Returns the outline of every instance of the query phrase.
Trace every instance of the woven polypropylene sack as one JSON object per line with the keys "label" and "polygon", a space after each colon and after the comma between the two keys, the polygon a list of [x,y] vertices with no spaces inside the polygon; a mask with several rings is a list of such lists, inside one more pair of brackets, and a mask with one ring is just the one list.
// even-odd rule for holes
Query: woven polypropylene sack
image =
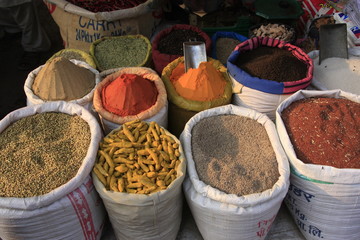
{"label": "woven polypropylene sack", "polygon": [[[92,68],[96,69],[96,65],[91,55],[88,53],[84,51],[77,49],[73,49],[67,48],[69,49],[63,49],[57,52],[50,57],[47,61],[48,62],[52,61],[55,57],[65,57],[69,59],[75,59],[81,61],[83,61],[90,65]],[[67,56],[71,54],[78,54],[83,60],[76,58],[72,58]]]}
{"label": "woven polypropylene sack", "polygon": [[179,57],[166,66],[163,70],[162,75],[162,79],[165,85],[167,91],[169,102],[169,115],[168,128],[170,132],[176,136],[180,136],[181,132],[182,132],[187,121],[194,115],[199,112],[207,109],[224,105],[231,103],[232,91],[231,82],[228,75],[225,67],[217,60],[208,57],[208,62],[211,62],[216,69],[221,73],[226,83],[225,87],[224,92],[221,97],[218,98],[211,101],[195,101],[186,99],[179,95],[176,91],[170,79],[172,72],[179,64],[184,62],[184,57]]}
{"label": "woven polypropylene sack", "polygon": [[360,189],[360,169],[341,169],[329,166],[313,164],[305,164],[297,157],[281,116],[282,111],[290,105],[294,101],[306,98],[317,97],[345,98],[355,102],[360,103],[360,96],[338,90],[320,91],[301,90],[296,93],[280,104],[276,112],[276,122],[277,130],[280,139],[291,165],[290,186],[285,202],[293,218],[296,222],[298,227],[306,239],[328,239],[333,240],[344,239],[359,240],[360,232],[360,207],[358,194]]}
{"label": "woven polypropylene sack", "polygon": [[[313,62],[309,56],[299,48],[291,44],[276,39],[259,37],[254,37],[238,45],[228,58],[227,66],[229,74],[233,84],[234,99],[233,103],[237,105],[241,102],[241,103],[269,116],[273,120],[275,120],[275,113],[276,109],[281,102],[293,93],[301,89],[308,87],[311,83],[313,71]],[[297,81],[279,82],[260,78],[252,76],[245,71],[239,68],[236,64],[237,59],[242,52],[250,51],[262,46],[277,48],[283,49],[289,51],[298,59],[307,65],[307,70],[306,77]]]}
{"label": "woven polypropylene sack", "polygon": [[38,113],[53,112],[59,112],[71,115],[78,115],[89,124],[91,135],[91,141],[86,155],[76,175],[66,183],[46,194],[38,196],[22,198],[8,197],[0,197],[0,238],[8,240],[17,240],[21,239],[32,240],[65,239],[100,239],[106,215],[105,209],[99,196],[94,188],[92,180],[89,174],[94,164],[97,152],[98,146],[102,136],[101,128],[93,115],[84,108],[76,104],[60,101],[40,104],[30,106],[13,111],[0,121],[0,133],[12,123],[25,117],[31,116]]}
{"label": "woven polypropylene sack", "polygon": [[[160,125],[166,128],[168,123],[168,109],[167,94],[166,89],[159,75],[153,70],[149,68],[141,67],[129,67],[127,68],[121,68],[110,70],[104,71],[101,75],[105,77],[98,85],[95,90],[94,96],[93,103],[95,110],[99,115],[105,132],[107,134],[112,130],[118,127],[122,124],[126,122],[138,119],[145,121],[156,121]],[[155,104],[148,109],[135,115],[123,116],[123,117],[110,112],[106,110],[103,106],[101,93],[104,86],[115,79],[122,74],[136,74],[142,76],[142,77],[154,82],[158,92],[158,96]],[[139,98],[142,96],[138,96]]]}
{"label": "woven polypropylene sack", "polygon": [[[237,40],[241,42],[243,42],[247,40],[248,38],[242,35],[235,32],[234,32],[219,31],[214,33],[211,38],[212,44],[211,57],[215,59],[218,59],[217,54],[217,50],[216,41],[221,38],[229,38]],[[226,67],[226,64],[225,65]]]}
{"label": "woven polypropylene sack", "polygon": [[[72,58],[71,62],[78,66],[83,67],[94,73],[94,78],[95,86],[88,94],[83,97],[82,98],[69,101],[67,102],[79,104],[84,107],[88,110],[93,114],[96,115],[96,114],[93,110],[93,97],[96,86],[100,81],[100,76],[98,71],[90,66],[90,65],[84,62],[73,59]],[[32,86],[36,77],[45,65],[42,65],[30,72],[27,77],[24,84],[24,91],[26,95],[27,99],[27,106],[30,106],[36,104],[41,104],[46,102],[50,102],[52,101],[47,101],[40,98],[36,95],[35,94],[32,89]]]}
{"label": "woven polypropylene sack", "polygon": [[[94,185],[103,201],[115,234],[117,239],[134,239],[163,240],[176,239],[180,227],[182,216],[182,205],[183,198],[182,189],[182,185],[186,172],[186,162],[184,153],[179,140],[165,129],[165,133],[181,146],[179,146],[180,156],[179,155],[180,164],[176,170],[177,174],[176,179],[165,189],[148,195],[144,194],[138,194],[108,191],[93,172]],[[113,130],[117,131],[118,129]]]}
{"label": "woven polypropylene sack", "polygon": [[[288,190],[289,182],[289,168],[288,161],[279,140],[274,123],[265,115],[251,109],[232,105],[227,105],[200,112],[190,119],[180,137],[187,161],[187,176],[184,182],[184,193],[189,206],[198,228],[204,239],[212,239],[216,240],[225,239],[242,239],[246,240],[261,239],[265,238]],[[204,183],[199,177],[197,172],[192,154],[192,129],[200,120],[212,116],[223,115],[232,114],[247,117],[255,120],[264,127],[268,135],[276,156],[280,176],[272,188],[262,192],[242,196],[238,196],[234,194],[227,194]]]}

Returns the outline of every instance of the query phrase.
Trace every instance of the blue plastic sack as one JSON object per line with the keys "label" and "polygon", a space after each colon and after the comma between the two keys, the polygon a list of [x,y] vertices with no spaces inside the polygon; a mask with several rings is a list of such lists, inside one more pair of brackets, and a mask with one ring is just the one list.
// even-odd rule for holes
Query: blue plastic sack
{"label": "blue plastic sack", "polygon": [[[218,38],[231,38],[239,40],[240,42],[244,42],[244,41],[248,40],[248,38],[242,35],[235,32],[217,31],[219,32],[213,33],[215,34],[211,37],[212,45],[211,57],[215,59],[218,59],[216,53],[216,42]],[[226,67],[226,64],[225,65]]]}

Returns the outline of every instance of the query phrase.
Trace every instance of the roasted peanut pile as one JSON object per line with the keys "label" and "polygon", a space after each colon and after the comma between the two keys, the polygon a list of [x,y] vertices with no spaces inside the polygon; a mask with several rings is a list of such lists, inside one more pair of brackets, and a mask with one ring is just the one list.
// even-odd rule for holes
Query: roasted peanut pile
{"label": "roasted peanut pile", "polygon": [[64,184],[74,177],[87,153],[91,138],[90,127],[80,116],[73,116],[63,113],[48,112],[50,113],[41,113],[23,118],[13,123],[0,133],[0,197],[16,197],[21,198],[37,196],[45,194]]}
{"label": "roasted peanut pile", "polygon": [[180,155],[179,145],[171,136],[166,134],[165,130],[155,122],[148,123],[143,121],[136,120],[122,125],[120,129],[112,131],[110,134],[103,138],[98,151],[98,159],[93,169],[94,173],[107,189],[116,192],[120,192],[144,194],[150,194],[167,188],[177,177],[177,169],[180,163],[179,159]]}

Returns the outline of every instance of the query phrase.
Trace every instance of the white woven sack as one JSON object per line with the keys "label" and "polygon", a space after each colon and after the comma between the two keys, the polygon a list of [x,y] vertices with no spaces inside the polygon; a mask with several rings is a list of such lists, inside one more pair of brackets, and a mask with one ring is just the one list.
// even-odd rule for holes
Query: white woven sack
{"label": "white woven sack", "polygon": [[341,169],[329,166],[310,164],[306,164],[297,158],[289,137],[281,117],[281,112],[293,102],[304,98],[317,97],[322,97],[345,98],[360,103],[360,96],[338,90],[320,91],[300,90],[282,103],[278,108],[276,112],[276,120],[277,130],[282,144],[291,164],[290,188],[287,196],[285,202],[298,226],[300,230],[307,239],[325,239],[336,240],[340,239],[355,240],[359,239],[360,233],[360,205],[359,201],[360,183],[360,169]]}
{"label": "white woven sack", "polygon": [[[289,183],[289,168],[288,161],[279,141],[274,124],[267,116],[256,111],[246,108],[233,105],[227,105],[220,107],[214,108],[200,112],[191,118],[187,123],[180,137],[187,161],[187,171],[188,173],[184,182],[184,193],[189,206],[198,228],[204,239],[210,239],[219,240],[224,239],[228,240],[235,239],[249,240],[258,239],[264,239],[270,229],[288,189]],[[224,114],[233,114],[248,117],[255,120],[264,126],[267,132],[277,158],[280,177],[272,188],[260,193],[256,193],[243,196],[238,196],[234,194],[227,194],[206,184],[200,180],[196,171],[195,164],[192,156],[191,137],[191,131],[195,124],[202,119],[207,117]]]}
{"label": "white woven sack", "polygon": [[276,109],[280,103],[292,94],[273,94],[264,92],[254,89],[245,86],[238,82],[229,74],[232,81],[233,89],[233,93],[232,104],[239,106],[242,106],[250,108],[267,115],[271,120],[275,121],[275,113]]}
{"label": "white woven sack", "polygon": [[136,239],[157,240],[175,240],[180,227],[182,216],[182,203],[183,199],[182,190],[182,184],[185,177],[186,169],[186,164],[183,151],[179,140],[173,135],[164,129],[166,133],[174,139],[176,143],[179,143],[180,158],[180,163],[177,170],[177,178],[171,183],[167,189],[147,195],[143,194],[134,194],[115,192],[106,190],[105,187],[93,172],[94,185],[104,203],[106,209],[116,237],[119,240],[132,240]]}
{"label": "white woven sack", "polygon": [[[98,71],[85,62],[73,59],[69,60],[74,63],[74,64],[85,68],[89,70],[94,73],[95,77],[95,85],[93,89],[86,95],[80,99],[78,99],[72,100],[67,102],[69,102],[78,104],[84,107],[88,110],[94,115],[97,116],[97,114],[93,109],[92,100],[93,102],[94,89],[95,91],[96,86],[100,81],[100,75]],[[32,89],[32,86],[37,75],[40,71],[45,65],[40,66],[29,73],[26,80],[25,79],[24,89],[27,99],[27,106],[30,106],[36,104],[41,104],[46,102],[50,102],[52,101],[47,101],[40,98],[36,95],[34,93]]]}
{"label": "white woven sack", "polygon": [[97,121],[91,113],[77,104],[61,101],[57,102],[51,102],[30,106],[13,111],[0,121],[0,133],[13,122],[25,117],[44,112],[59,112],[81,116],[89,125],[91,133],[91,141],[86,155],[78,171],[77,175],[70,180],[65,184],[44,195],[25,198],[4,197],[0,197],[0,238],[7,240],[32,239],[36,240],[59,239],[100,239],[100,237],[105,217],[105,211],[98,194],[94,191],[92,181],[89,174],[94,164],[97,152],[98,145],[102,136],[100,127]]}
{"label": "white woven sack", "polygon": [[[351,68],[357,68],[352,66],[346,63],[350,60],[344,58],[343,61],[339,61],[339,65],[330,65],[326,64],[326,72],[321,73],[321,71],[316,69],[319,65],[319,54],[320,54],[319,50],[315,50],[308,53],[309,57],[313,59],[314,63],[314,68],[312,84],[317,90],[330,90],[339,89],[355,94],[360,94],[360,81],[352,81],[355,77],[351,79],[345,78],[346,74],[352,71]],[[354,47],[348,49],[349,59],[357,58],[360,62],[360,47]],[[358,68],[354,74],[360,70]],[[321,65],[324,65],[323,61]]]}

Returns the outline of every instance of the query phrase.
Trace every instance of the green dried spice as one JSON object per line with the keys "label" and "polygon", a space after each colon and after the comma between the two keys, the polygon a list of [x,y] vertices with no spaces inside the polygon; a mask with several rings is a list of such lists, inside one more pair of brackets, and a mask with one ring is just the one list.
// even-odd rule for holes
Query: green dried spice
{"label": "green dried spice", "polygon": [[86,59],[83,58],[81,54],[74,51],[64,51],[59,54],[59,57],[63,57],[70,60],[71,59],[75,59],[81,61],[86,62]]}
{"label": "green dried spice", "polygon": [[143,63],[146,58],[148,51],[148,44],[144,39],[140,38],[110,38],[100,42],[100,43],[96,45],[94,54],[99,64],[98,68],[103,70],[121,67],[133,67],[138,66]]}

